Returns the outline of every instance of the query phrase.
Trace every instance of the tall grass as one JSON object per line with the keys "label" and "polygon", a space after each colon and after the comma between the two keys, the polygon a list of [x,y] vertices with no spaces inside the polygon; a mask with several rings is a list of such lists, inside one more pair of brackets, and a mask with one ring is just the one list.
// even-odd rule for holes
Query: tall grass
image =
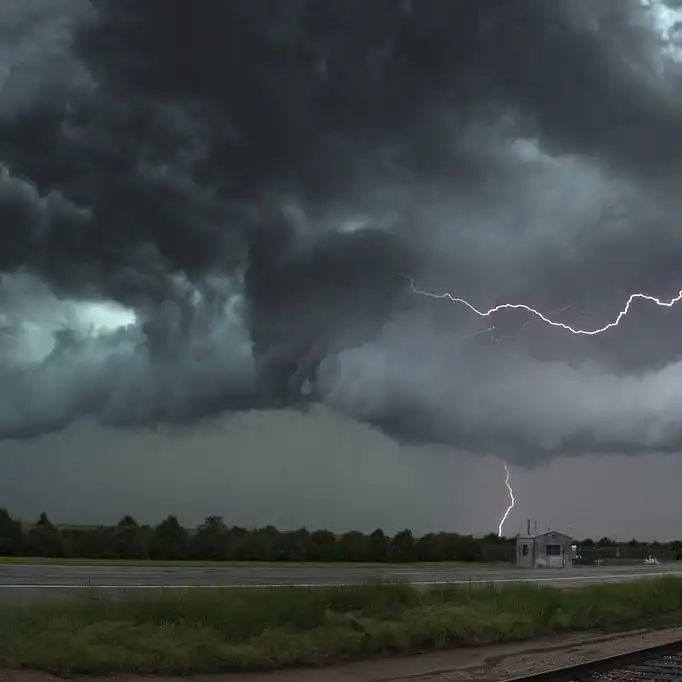
{"label": "tall grass", "polygon": [[682,614],[682,579],[666,578],[610,585],[596,585],[570,590],[524,585],[471,587],[453,586],[420,591],[407,585],[386,585],[309,589],[170,591],[153,594],[145,592],[122,598],[93,594],[91,598],[57,603],[46,602],[0,606],[0,667],[31,667],[55,672],[102,673],[126,670],[153,673],[185,673],[235,669],[263,669],[294,665],[309,665],[365,656],[506,641],[573,630],[628,627],[658,616]]}

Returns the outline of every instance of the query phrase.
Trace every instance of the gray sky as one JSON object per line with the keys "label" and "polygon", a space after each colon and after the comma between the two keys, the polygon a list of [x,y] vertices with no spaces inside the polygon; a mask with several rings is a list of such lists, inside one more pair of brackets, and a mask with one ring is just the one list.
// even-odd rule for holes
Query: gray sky
{"label": "gray sky", "polygon": [[[46,508],[62,522],[115,522],[125,513],[132,512],[138,519],[154,523],[171,509],[188,525],[198,524],[206,514],[223,514],[227,522],[246,526],[275,524],[282,528],[325,526],[340,532],[353,528],[371,532],[377,526],[393,531],[408,526],[421,533],[441,529],[485,533],[495,530],[508,501],[502,461],[492,455],[466,454],[448,447],[401,445],[376,430],[319,407],[307,415],[286,411],[240,414],[189,428],[161,427],[160,432],[114,429],[88,424],[75,425],[55,434],[3,446],[0,499],[18,514],[30,519]],[[556,457],[532,469],[512,466],[511,471],[517,504],[504,528],[509,534],[524,532],[527,518],[537,519],[539,530],[549,526],[567,529],[581,537],[668,538],[679,537],[678,521],[682,508],[677,488],[682,472],[682,460],[675,455],[647,454],[638,456],[604,455],[576,458]]]}
{"label": "gray sky", "polygon": [[503,460],[511,464],[520,502],[507,528],[521,530],[528,515],[584,535],[676,536],[675,512],[660,493],[674,476],[682,444],[681,308],[667,309],[637,302],[621,325],[597,337],[577,337],[509,310],[483,321],[462,306],[413,294],[404,274],[421,288],[463,296],[482,309],[505,302],[526,302],[577,327],[598,327],[613,319],[634,290],[670,299],[682,288],[680,213],[682,10],[674,0],[579,0],[494,2],[319,0],[209,0],[190,12],[180,0],[8,0],[0,8],[0,326],[0,502],[25,516],[45,509],[61,521],[112,520],[128,511],[150,520],[175,511],[191,523],[215,511],[238,523],[490,531],[504,507]]}

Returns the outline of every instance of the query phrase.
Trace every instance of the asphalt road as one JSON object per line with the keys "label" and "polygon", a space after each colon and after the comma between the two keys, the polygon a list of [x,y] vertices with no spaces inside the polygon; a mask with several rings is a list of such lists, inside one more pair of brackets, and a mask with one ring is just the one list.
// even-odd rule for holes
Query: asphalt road
{"label": "asphalt road", "polygon": [[270,587],[292,586],[305,587],[361,584],[373,580],[408,582],[415,585],[469,584],[527,582],[567,587],[598,582],[616,582],[668,575],[682,577],[682,566],[676,563],[656,565],[643,565],[612,567],[579,567],[564,569],[519,569],[514,567],[470,566],[389,566],[377,567],[357,565],[234,565],[203,567],[189,566],[116,566],[0,565],[0,600],[19,597],[28,598],[48,594],[75,594],[87,588],[96,588],[112,592],[168,588],[172,589]]}

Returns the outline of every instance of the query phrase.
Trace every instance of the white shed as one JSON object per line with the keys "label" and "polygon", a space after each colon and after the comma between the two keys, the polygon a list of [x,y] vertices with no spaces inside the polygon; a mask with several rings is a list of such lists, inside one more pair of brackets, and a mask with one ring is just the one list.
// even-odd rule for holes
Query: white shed
{"label": "white shed", "polygon": [[517,537],[517,565],[521,567],[531,567],[562,568],[572,566],[574,551],[572,545],[572,537],[554,530],[534,536]]}

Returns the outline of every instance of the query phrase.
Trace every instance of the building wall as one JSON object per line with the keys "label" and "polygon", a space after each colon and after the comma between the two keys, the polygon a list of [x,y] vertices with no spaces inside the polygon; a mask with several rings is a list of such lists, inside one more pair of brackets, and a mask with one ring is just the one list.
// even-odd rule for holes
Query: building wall
{"label": "building wall", "polygon": [[549,532],[535,537],[517,539],[517,565],[524,567],[555,567],[560,568],[572,566],[572,539],[567,535],[557,532]]}
{"label": "building wall", "polygon": [[519,538],[517,541],[517,566],[529,568],[533,566],[534,558],[535,538]]}

